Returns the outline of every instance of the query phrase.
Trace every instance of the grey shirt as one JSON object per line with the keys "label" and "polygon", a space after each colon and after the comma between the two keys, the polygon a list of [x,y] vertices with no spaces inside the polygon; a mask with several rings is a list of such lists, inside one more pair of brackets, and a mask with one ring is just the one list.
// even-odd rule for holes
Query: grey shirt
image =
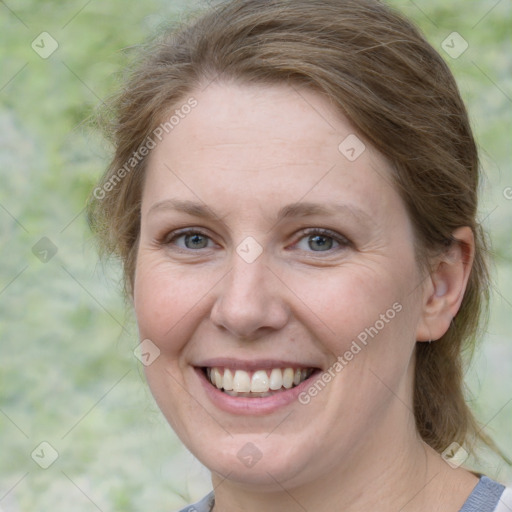
{"label": "grey shirt", "polygon": [[[508,488],[505,494],[505,486],[494,481],[485,476],[481,476],[479,481],[459,512],[498,512],[500,509],[500,505],[505,507],[504,510],[512,510],[510,507],[512,503],[509,499],[512,493]],[[212,491],[196,504],[190,505],[180,510],[179,512],[211,512],[214,504],[214,492]],[[507,493],[507,499],[502,501],[502,497]]]}

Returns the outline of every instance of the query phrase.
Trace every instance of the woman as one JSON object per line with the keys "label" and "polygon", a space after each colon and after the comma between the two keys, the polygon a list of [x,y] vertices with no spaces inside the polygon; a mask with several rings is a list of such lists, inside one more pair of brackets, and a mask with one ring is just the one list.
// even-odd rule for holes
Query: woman
{"label": "woman", "polygon": [[477,209],[478,158],[467,115],[452,76],[441,58],[410,23],[376,0],[229,1],[162,39],[144,55],[117,102],[116,155],[95,192],[89,215],[106,249],[121,257],[141,336],[140,354],[153,395],[166,418],[187,447],[212,472],[213,492],[188,510],[242,511],[285,511],[306,510],[457,511],[508,510],[512,505],[510,489],[461,467],[474,441],[491,442],[480,432],[462,393],[461,350],[475,341],[487,288],[484,238],[475,218]]}

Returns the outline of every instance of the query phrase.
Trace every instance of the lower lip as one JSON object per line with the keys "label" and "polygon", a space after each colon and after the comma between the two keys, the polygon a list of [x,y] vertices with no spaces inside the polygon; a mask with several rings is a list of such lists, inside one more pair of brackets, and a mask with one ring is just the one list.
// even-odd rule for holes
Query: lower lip
{"label": "lower lip", "polygon": [[261,415],[270,414],[298,400],[299,394],[307,388],[310,384],[311,379],[315,378],[321,371],[314,371],[310,377],[295,387],[288,390],[279,392],[271,396],[250,398],[246,397],[233,397],[213,386],[207,379],[202,370],[198,368],[194,368],[207,395],[216,407],[224,411],[229,413],[241,415]]}

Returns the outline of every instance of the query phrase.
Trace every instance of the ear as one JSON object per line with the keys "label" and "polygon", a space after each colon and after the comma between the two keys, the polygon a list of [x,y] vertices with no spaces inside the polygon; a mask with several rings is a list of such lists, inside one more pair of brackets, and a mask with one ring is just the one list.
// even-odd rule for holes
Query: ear
{"label": "ear", "polygon": [[449,248],[437,258],[435,267],[423,289],[423,311],[417,328],[416,341],[427,341],[439,339],[446,333],[462,302],[473,263],[474,253],[474,236],[470,227],[461,227],[454,231],[452,235],[453,241]]}

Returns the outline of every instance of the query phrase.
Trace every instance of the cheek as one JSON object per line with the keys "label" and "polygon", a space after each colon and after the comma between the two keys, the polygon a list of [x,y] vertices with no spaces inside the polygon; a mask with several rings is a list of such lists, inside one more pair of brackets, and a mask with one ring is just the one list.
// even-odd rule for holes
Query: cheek
{"label": "cheek", "polygon": [[384,314],[386,320],[394,320],[398,306],[392,307],[396,303],[402,303],[406,294],[406,274],[413,270],[402,267],[401,276],[390,265],[384,266],[379,262],[374,265],[348,264],[336,269],[331,269],[313,274],[305,274],[288,272],[283,277],[283,281],[288,284],[298,298],[310,311],[310,317],[320,324],[338,340],[356,336],[362,331],[378,322],[378,327],[382,328],[380,316]]}
{"label": "cheek", "polygon": [[197,315],[200,311],[205,290],[200,287],[201,278],[194,273],[190,272],[183,274],[170,267],[168,263],[150,253],[139,253],[135,275],[134,290],[134,308],[138,326],[140,340],[148,339],[158,347],[160,354],[150,365],[144,366],[145,375],[153,396],[172,427],[186,437],[186,431],[181,420],[198,413],[190,409],[195,404],[188,401],[183,393],[184,377],[181,357],[186,349],[187,343],[198,323]]}
{"label": "cheek", "polygon": [[134,306],[141,339],[149,338],[162,350],[170,350],[179,348],[168,341],[182,338],[178,334],[186,325],[185,319],[193,314],[200,302],[201,296],[204,292],[199,285],[201,281],[199,276],[191,276],[186,274],[178,275],[163,264],[152,260],[152,258],[141,256],[138,261],[135,277],[134,296]]}
{"label": "cheek", "polygon": [[388,393],[375,375],[395,388],[410,364],[411,355],[415,345],[415,319],[417,315],[416,307],[412,300],[410,283],[414,281],[416,274],[416,267],[413,259],[404,258],[395,266],[390,260],[349,265],[321,274],[312,279],[305,276],[295,276],[293,289],[312,313],[308,315],[311,320],[310,327],[314,324],[313,331],[329,355],[329,360],[339,362],[332,370],[340,379],[336,379],[338,392],[344,394],[350,388],[350,396],[344,396],[342,401],[354,402],[354,407],[361,407],[365,404],[374,403],[380,391]]}

